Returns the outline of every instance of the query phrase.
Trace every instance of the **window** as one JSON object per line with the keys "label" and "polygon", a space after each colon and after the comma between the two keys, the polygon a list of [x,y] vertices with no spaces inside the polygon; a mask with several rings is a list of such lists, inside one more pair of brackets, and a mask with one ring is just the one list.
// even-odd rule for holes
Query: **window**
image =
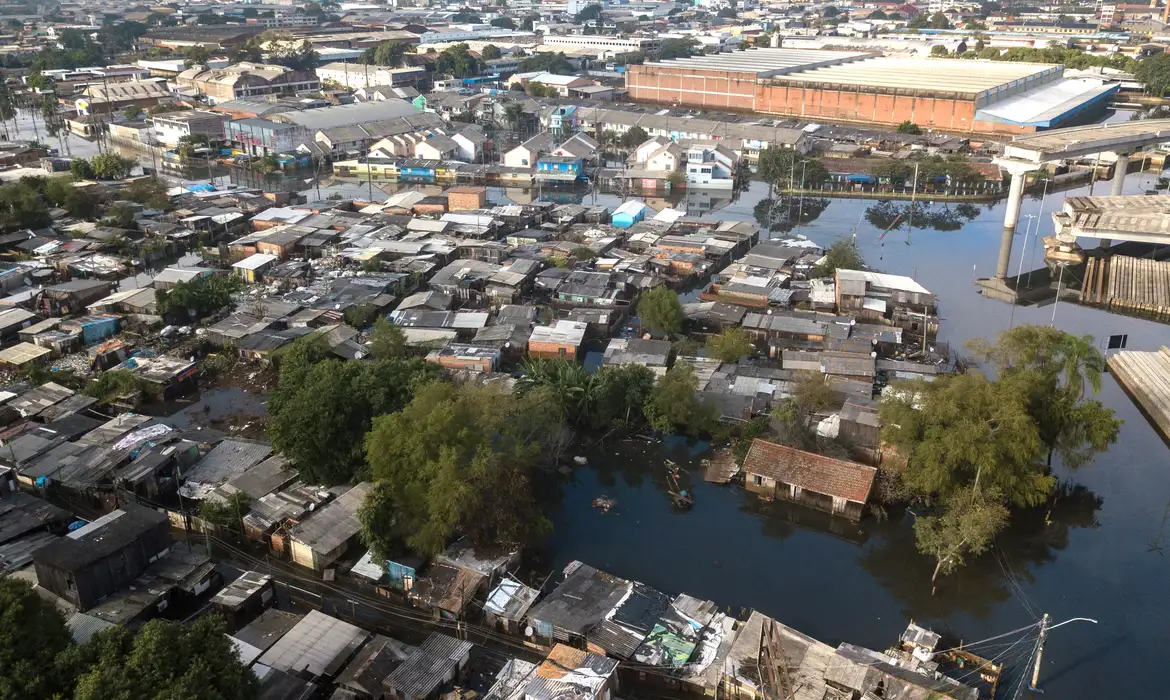
{"label": "window", "polygon": [[754,485],[759,486],[763,486],[763,477],[760,475],[753,475],[753,481]]}

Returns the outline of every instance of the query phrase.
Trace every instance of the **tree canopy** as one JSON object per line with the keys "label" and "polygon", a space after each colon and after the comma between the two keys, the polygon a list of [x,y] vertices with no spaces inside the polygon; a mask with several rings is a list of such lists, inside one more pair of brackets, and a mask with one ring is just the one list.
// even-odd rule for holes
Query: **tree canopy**
{"label": "tree canopy", "polygon": [[675,363],[655,385],[646,406],[646,414],[651,426],[663,433],[682,432],[689,435],[700,435],[713,429],[719,417],[717,410],[713,405],[703,401],[698,389],[698,379],[691,364],[684,361]]}
{"label": "tree canopy", "polygon": [[440,53],[436,65],[436,71],[440,73],[449,74],[456,78],[463,78],[474,77],[480,73],[481,65],[479,60],[470,52],[467,43],[460,43],[449,47]]}
{"label": "tree canopy", "polygon": [[56,664],[57,658],[71,645],[71,636],[62,616],[53,604],[40,596],[27,584],[17,579],[0,577],[0,670],[0,697],[12,700],[39,700],[52,697],[67,684],[60,674]]}
{"label": "tree canopy", "polygon": [[768,183],[770,187],[779,187],[794,189],[816,187],[828,180],[829,176],[828,171],[818,159],[805,156],[792,149],[770,146],[760,153],[758,167],[759,178]]}
{"label": "tree canopy", "polygon": [[538,71],[564,75],[571,75],[576,71],[563,52],[539,52],[520,61],[517,68],[521,72],[534,72]]}
{"label": "tree canopy", "polygon": [[186,282],[180,281],[168,289],[156,289],[155,296],[159,314],[177,323],[184,324],[203,318],[221,309],[230,303],[232,295],[241,289],[242,283],[238,277],[230,275],[207,275]]}
{"label": "tree canopy", "polygon": [[556,400],[559,416],[572,425],[585,428],[601,429],[617,423],[641,424],[645,416],[645,407],[654,384],[654,376],[650,369],[641,365],[607,366],[592,374],[576,361],[564,360],[534,359],[523,364],[523,376],[516,386],[521,393],[546,388]]}
{"label": "tree canopy", "polygon": [[1164,96],[1170,89],[1170,54],[1164,53],[1160,53],[1142,60],[1138,65],[1134,73],[1135,78],[1141,83],[1145,92],[1155,96]]}
{"label": "tree canopy", "polygon": [[681,303],[677,294],[663,284],[644,294],[637,304],[637,313],[643,327],[657,333],[669,336],[681,331],[684,316]]}
{"label": "tree canopy", "polygon": [[387,558],[398,540],[420,555],[429,556],[441,551],[455,536],[466,536],[473,545],[495,547],[528,544],[544,536],[551,528],[533,495],[532,478],[549,427],[558,423],[551,393],[541,390],[511,396],[494,386],[478,387],[435,382],[423,387],[402,411],[378,417],[365,441],[365,451],[376,484],[359,513],[364,543],[380,558]]}
{"label": "tree canopy", "polygon": [[394,68],[402,67],[406,54],[413,51],[413,46],[405,41],[389,41],[367,49],[362,54],[359,58],[359,63],[371,65],[384,66]]}
{"label": "tree canopy", "polygon": [[1023,325],[1001,334],[994,344],[980,339],[968,346],[998,374],[993,380],[977,372],[941,377],[936,381],[898,384],[879,406],[883,439],[898,448],[908,460],[903,480],[911,496],[929,508],[917,529],[920,550],[937,556],[936,577],[962,564],[964,554],[977,554],[1007,521],[1006,507],[1035,507],[1047,501],[1057,485],[1050,466],[1055,454],[1069,467],[1080,467],[1117,440],[1121,422],[1097,400],[1086,398],[1087,390],[1097,391],[1104,363],[1090,336],[1077,337],[1049,327]]}
{"label": "tree canopy", "polygon": [[269,436],[274,446],[290,458],[303,479],[310,483],[336,485],[366,474],[362,443],[375,417],[401,409],[409,402],[416,387],[441,375],[441,368],[420,359],[386,359],[369,362],[353,362],[333,359],[323,338],[315,334],[298,340],[278,356],[279,376],[277,388],[269,394]]}
{"label": "tree canopy", "polygon": [[736,362],[745,357],[750,355],[753,349],[753,343],[745,330],[741,327],[732,327],[720,333],[711,335],[707,338],[706,345],[710,355],[723,362]]}
{"label": "tree canopy", "polygon": [[814,268],[814,276],[820,278],[834,276],[837,269],[850,269],[857,270],[864,269],[864,260],[854,240],[850,238],[838,240],[832,244],[826,252],[824,260]]}

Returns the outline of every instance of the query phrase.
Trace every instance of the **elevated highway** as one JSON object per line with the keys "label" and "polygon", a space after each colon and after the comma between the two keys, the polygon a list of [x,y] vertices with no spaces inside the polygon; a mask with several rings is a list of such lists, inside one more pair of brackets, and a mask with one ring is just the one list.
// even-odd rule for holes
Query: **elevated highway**
{"label": "elevated highway", "polygon": [[[1004,155],[995,161],[1011,174],[1004,226],[995,277],[979,281],[986,294],[1013,299],[1016,293],[1003,282],[1008,275],[1013,241],[1019,217],[1024,188],[1028,173],[1040,170],[1045,163],[1059,160],[1083,158],[1101,153],[1113,153],[1116,159],[1110,199],[1121,196],[1130,156],[1136,151],[1170,141],[1170,118],[1108,124],[1071,127],[1018,136],[1005,145]],[[1077,219],[1072,212],[1063,212],[1064,219],[1054,215],[1058,231],[1100,239],[1102,247],[1108,247],[1113,237],[1106,234],[1113,230],[1119,239],[1144,241],[1136,223],[1123,224],[1118,217],[1129,215],[1110,211],[1106,220],[1098,219],[1096,224],[1086,225],[1091,215]],[[1159,228],[1156,242],[1170,242],[1170,233],[1163,239]],[[1116,203],[1105,208],[1116,209]],[[1142,223],[1153,223],[1148,219]]]}

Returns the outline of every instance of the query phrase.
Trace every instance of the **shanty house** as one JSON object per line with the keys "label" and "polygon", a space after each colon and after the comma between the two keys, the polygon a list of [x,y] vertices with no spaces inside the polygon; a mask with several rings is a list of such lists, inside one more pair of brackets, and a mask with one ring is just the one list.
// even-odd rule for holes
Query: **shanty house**
{"label": "shanty house", "polygon": [[295,675],[322,678],[332,678],[342,670],[370,635],[367,631],[321,612],[312,610],[278,640],[258,659],[259,664]]}
{"label": "shanty house", "polygon": [[356,514],[372,484],[364,482],[354,487],[292,529],[290,534],[292,558],[295,563],[316,570],[326,567],[345,552],[350,542],[361,530]]}
{"label": "shanty house", "polygon": [[565,320],[558,320],[549,326],[535,326],[529,338],[528,351],[530,355],[537,358],[560,359],[577,359],[588,327],[588,323]]}
{"label": "shanty house", "polygon": [[581,641],[587,633],[600,624],[632,591],[632,583],[601,571],[575,560],[565,568],[565,580],[529,611],[528,621],[537,640],[553,640],[572,643]]}
{"label": "shanty house", "polygon": [[753,442],[743,464],[747,489],[768,497],[774,497],[798,503],[855,520],[859,519],[873,487],[877,469],[865,465],[834,459],[756,438]]}
{"label": "shanty house", "polygon": [[39,584],[47,590],[73,603],[83,612],[93,607],[112,594],[128,586],[146,571],[147,567],[162,556],[172,543],[169,521],[165,514],[134,504],[127,505],[71,533],[34,553],[33,560]]}
{"label": "shanty house", "polygon": [[438,697],[439,692],[462,676],[470,658],[471,642],[436,633],[430,635],[417,650],[395,669],[383,683],[384,697],[399,700],[430,700]]}

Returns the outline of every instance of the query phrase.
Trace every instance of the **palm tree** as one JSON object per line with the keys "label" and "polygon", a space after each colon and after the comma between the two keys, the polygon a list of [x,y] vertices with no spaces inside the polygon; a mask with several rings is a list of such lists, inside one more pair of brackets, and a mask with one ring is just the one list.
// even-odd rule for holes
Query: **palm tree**
{"label": "palm tree", "polygon": [[1084,396],[1086,383],[1095,394],[1101,390],[1101,377],[1106,368],[1105,359],[1093,342],[1093,337],[1089,335],[1076,336],[1065,333],[1059,349],[1061,372],[1065,387],[1071,391],[1074,399],[1079,401]]}

